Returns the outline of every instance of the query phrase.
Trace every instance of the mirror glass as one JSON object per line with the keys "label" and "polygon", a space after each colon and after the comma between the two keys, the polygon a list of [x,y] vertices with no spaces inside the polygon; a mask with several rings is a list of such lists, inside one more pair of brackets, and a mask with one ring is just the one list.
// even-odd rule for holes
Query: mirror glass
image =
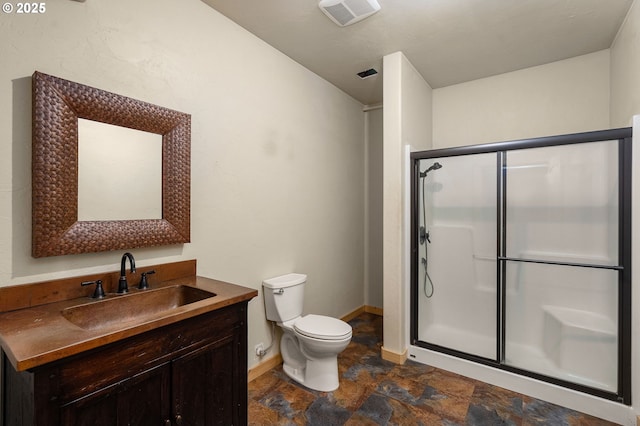
{"label": "mirror glass", "polygon": [[78,118],[78,221],[157,219],[162,219],[162,136],[158,134]]}

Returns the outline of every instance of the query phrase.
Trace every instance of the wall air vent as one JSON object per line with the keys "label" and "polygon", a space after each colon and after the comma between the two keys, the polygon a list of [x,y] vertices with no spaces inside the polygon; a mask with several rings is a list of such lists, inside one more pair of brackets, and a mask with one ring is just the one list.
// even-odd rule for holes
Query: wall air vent
{"label": "wall air vent", "polygon": [[376,0],[320,0],[319,7],[333,22],[342,27],[355,23],[375,13],[380,10],[380,6]]}

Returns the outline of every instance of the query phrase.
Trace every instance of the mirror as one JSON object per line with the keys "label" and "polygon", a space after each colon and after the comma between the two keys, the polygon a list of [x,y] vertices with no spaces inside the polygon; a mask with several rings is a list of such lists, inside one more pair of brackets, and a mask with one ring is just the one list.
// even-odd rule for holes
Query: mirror
{"label": "mirror", "polygon": [[162,139],[160,135],[79,118],[78,123],[78,221],[113,220],[154,219],[162,219]]}
{"label": "mirror", "polygon": [[[32,225],[32,256],[39,257],[105,251],[184,243],[190,242],[190,115],[62,79],[35,71],[33,78]],[[160,174],[150,186],[142,185],[138,178],[133,176],[115,184],[116,200],[95,208],[93,213],[85,211],[84,205],[97,203],[95,196],[109,190],[85,181],[84,138],[79,144],[79,121],[87,121],[105,130],[104,126],[150,133],[152,137],[161,138],[160,159]],[[123,164],[121,160],[139,147],[131,148],[139,142],[129,140],[122,145],[106,138],[88,151],[97,150],[95,155],[107,157],[105,149],[96,146],[105,144],[109,151],[117,153],[114,161]],[[160,213],[136,212],[132,217],[133,204],[157,204],[160,199]],[[149,174],[157,174],[158,161],[151,160],[147,166]],[[161,194],[145,200],[143,193],[157,191],[158,179]],[[93,177],[89,179],[106,179],[116,173],[105,173],[103,177]],[[123,201],[124,193],[130,191],[133,198]],[[110,205],[119,203],[121,208],[117,213]],[[126,176],[133,166],[124,165]],[[84,199],[84,193],[90,193],[88,201]],[[149,157],[158,156],[150,152]]]}

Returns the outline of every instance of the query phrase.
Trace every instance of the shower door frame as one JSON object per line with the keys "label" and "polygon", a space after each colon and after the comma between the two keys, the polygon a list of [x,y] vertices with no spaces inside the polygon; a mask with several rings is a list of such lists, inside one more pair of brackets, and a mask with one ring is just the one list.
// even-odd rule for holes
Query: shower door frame
{"label": "shower door frame", "polygon": [[[410,339],[411,345],[457,357],[606,399],[631,405],[631,201],[632,147],[632,127],[495,143],[411,152],[411,231]],[[496,242],[497,273],[496,288],[496,359],[487,358],[418,340],[419,254],[418,236],[419,224],[419,195],[418,186],[421,160],[487,153],[496,153],[496,179],[497,183],[496,204],[497,227]],[[618,263],[614,266],[511,258],[506,256],[506,218],[507,214],[506,191],[506,160],[508,151],[618,140]],[[587,267],[618,271],[618,339],[617,392],[610,392],[505,364],[506,328],[506,265],[508,261],[529,262],[553,265]]]}

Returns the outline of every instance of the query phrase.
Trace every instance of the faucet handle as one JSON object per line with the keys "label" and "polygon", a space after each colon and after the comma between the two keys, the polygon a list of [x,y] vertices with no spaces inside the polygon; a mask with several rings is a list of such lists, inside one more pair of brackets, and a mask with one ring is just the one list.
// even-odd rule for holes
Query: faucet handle
{"label": "faucet handle", "polygon": [[102,285],[102,280],[96,280],[94,281],[89,281],[83,282],[82,281],[81,286],[85,286],[95,284],[96,286],[95,290],[92,296],[92,298],[97,299],[101,299],[105,297],[105,293],[103,288]]}
{"label": "faucet handle", "polygon": [[148,289],[149,287],[147,279],[147,275],[150,275],[155,274],[155,270],[150,270],[152,271],[143,272],[141,275],[140,284],[139,282],[138,289]]}

